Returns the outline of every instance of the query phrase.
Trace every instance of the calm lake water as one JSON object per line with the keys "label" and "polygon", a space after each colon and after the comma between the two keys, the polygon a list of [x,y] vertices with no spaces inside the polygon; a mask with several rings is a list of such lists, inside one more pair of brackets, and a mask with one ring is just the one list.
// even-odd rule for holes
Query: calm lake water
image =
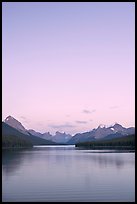
{"label": "calm lake water", "polygon": [[50,201],[57,202],[93,202],[100,201],[104,202],[113,201],[124,201],[128,202],[130,201],[135,202],[135,153],[117,153],[114,151],[111,152],[107,150],[106,151],[96,150],[93,151],[89,150],[79,150],[72,146],[36,146],[32,149],[8,151],[4,150],[2,158],[2,202],[15,202],[20,201],[29,202],[46,202]]}

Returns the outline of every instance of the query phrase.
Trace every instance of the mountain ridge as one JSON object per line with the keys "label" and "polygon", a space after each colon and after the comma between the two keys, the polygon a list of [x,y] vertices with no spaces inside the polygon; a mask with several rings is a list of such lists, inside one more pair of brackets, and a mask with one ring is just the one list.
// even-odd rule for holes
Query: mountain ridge
{"label": "mountain ridge", "polygon": [[56,131],[55,135],[51,135],[50,132],[41,133],[36,131],[32,129],[28,129],[28,130],[17,120],[11,116],[8,116],[4,121],[5,123],[21,132],[26,135],[28,136],[32,135],[38,137],[42,139],[45,139],[53,142],[67,144],[75,144],[78,142],[94,141],[95,140],[109,138],[114,138],[121,137],[127,135],[136,133],[135,132],[135,128],[133,127],[126,128],[121,125],[117,123],[116,123],[112,125],[108,126],[101,124],[96,128],[92,129],[92,130],[81,133],[77,133],[73,136],[69,134],[58,132],[60,131]]}
{"label": "mountain ridge", "polygon": [[2,136],[18,136],[18,137],[26,139],[34,145],[38,145],[43,144],[43,145],[46,144],[44,145],[49,144],[56,144],[55,142],[49,141],[32,135],[29,135],[29,136],[22,133],[16,129],[12,127],[4,122],[2,122]]}

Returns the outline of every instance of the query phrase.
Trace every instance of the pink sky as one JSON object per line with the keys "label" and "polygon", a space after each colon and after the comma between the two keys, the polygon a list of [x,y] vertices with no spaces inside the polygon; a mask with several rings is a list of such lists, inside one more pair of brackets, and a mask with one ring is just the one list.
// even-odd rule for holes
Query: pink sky
{"label": "pink sky", "polygon": [[52,133],[59,131],[63,131],[73,134],[90,130],[96,127],[100,124],[104,124],[108,125],[117,122],[126,127],[135,126],[135,3],[131,2],[116,3],[45,3],[14,3],[4,2],[2,5],[2,99],[2,117],[3,121],[9,114],[21,122],[27,128],[42,132],[50,131]]}

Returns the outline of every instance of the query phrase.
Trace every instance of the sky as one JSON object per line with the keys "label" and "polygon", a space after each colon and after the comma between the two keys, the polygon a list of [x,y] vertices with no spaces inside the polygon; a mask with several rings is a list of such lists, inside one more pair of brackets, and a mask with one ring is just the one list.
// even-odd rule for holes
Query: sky
{"label": "sky", "polygon": [[43,133],[48,131],[53,134],[57,131],[69,133],[73,135],[78,132],[83,132],[91,130],[101,124],[110,125],[116,122],[126,127],[135,126],[135,2],[129,2],[63,2],[3,2],[2,5],[2,120],[4,120],[9,114],[18,120],[28,129],[32,129]]}

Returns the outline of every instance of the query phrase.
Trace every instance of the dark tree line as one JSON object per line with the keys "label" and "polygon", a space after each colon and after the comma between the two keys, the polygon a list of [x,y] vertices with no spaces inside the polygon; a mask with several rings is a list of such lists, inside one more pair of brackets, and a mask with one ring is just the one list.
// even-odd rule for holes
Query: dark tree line
{"label": "dark tree line", "polygon": [[11,135],[2,135],[2,148],[8,148],[23,147],[32,147],[32,143],[30,141],[19,136]]}
{"label": "dark tree line", "polygon": [[78,143],[77,142],[76,147],[83,147],[81,146],[92,148],[94,149],[95,148],[111,147],[109,148],[114,147],[120,147],[121,149],[125,148],[134,149],[135,147],[135,135],[131,135],[129,136],[125,136],[120,138],[105,140],[101,140],[89,142],[84,142]]}

